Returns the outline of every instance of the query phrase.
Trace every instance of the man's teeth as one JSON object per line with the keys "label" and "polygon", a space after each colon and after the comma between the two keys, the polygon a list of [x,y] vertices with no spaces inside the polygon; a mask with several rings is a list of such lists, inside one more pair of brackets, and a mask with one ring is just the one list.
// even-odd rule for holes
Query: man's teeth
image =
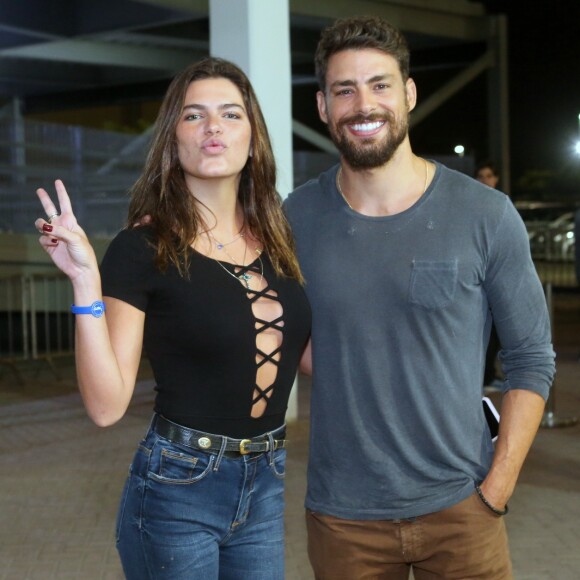
{"label": "man's teeth", "polygon": [[352,129],[356,131],[372,131],[378,129],[385,122],[381,121],[378,121],[370,123],[355,124],[351,125]]}

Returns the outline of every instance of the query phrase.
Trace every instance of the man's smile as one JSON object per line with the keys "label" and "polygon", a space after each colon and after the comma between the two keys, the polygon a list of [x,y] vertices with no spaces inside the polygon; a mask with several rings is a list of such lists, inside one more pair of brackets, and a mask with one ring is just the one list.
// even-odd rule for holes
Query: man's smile
{"label": "man's smile", "polygon": [[358,123],[348,124],[349,131],[355,135],[364,136],[369,136],[378,133],[386,121],[382,120],[378,121],[373,121]]}

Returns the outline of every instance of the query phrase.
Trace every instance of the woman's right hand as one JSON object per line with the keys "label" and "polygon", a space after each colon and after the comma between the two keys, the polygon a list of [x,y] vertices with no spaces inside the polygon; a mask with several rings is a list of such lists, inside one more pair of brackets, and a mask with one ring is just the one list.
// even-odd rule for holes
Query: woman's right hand
{"label": "woman's right hand", "polygon": [[73,281],[84,276],[98,275],[98,263],[93,249],[84,231],[79,225],[73,212],[69,196],[62,181],[56,179],[55,184],[60,212],[45,189],[39,188],[36,192],[48,217],[47,219],[40,218],[35,221],[35,226],[42,234],[40,243],[59,269]]}

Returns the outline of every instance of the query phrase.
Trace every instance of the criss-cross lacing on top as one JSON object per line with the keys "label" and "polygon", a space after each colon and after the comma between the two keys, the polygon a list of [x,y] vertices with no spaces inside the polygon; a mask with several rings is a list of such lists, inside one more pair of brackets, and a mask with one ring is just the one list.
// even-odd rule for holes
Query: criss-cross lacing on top
{"label": "criss-cross lacing on top", "polygon": [[273,391],[279,367],[282,347],[284,322],[283,317],[283,309],[276,291],[271,288],[262,273],[258,270],[259,266],[255,262],[248,266],[236,268],[236,275],[240,276],[250,271],[261,276],[261,288],[257,289],[247,288],[246,293],[252,305],[252,309],[255,319],[256,351],[256,378],[252,402],[251,416],[257,418],[263,415]]}

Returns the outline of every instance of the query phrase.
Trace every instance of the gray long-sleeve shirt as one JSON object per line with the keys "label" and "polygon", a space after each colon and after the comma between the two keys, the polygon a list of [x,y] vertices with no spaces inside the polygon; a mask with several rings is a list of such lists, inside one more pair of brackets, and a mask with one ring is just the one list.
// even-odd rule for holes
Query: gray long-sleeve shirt
{"label": "gray long-sleeve shirt", "polygon": [[492,461],[493,447],[482,412],[481,391],[485,352],[493,316],[502,346],[500,357],[506,378],[505,389],[528,389],[547,397],[554,371],[554,356],[544,294],[531,259],[525,226],[507,196],[437,163],[435,177],[425,194],[408,210],[388,217],[367,217],[350,209],[336,189],[337,166],[294,191],[284,203],[296,240],[313,314],[313,383],[311,405],[311,431],[306,506],[312,510],[344,518],[361,519],[408,518],[450,507],[473,493],[474,484],[483,480]]}

